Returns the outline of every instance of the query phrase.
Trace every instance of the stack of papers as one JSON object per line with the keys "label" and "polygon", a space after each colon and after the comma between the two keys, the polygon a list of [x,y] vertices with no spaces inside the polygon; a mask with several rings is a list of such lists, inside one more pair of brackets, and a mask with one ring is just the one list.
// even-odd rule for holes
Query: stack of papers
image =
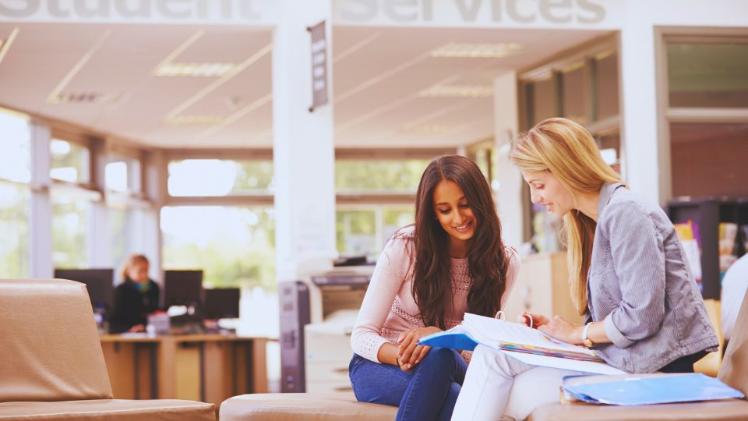
{"label": "stack of papers", "polygon": [[642,405],[743,398],[743,393],[723,383],[719,380],[700,373],[658,374],[607,376],[571,376],[564,378],[562,389],[566,399],[583,401],[588,403],[618,405]]}
{"label": "stack of papers", "polygon": [[473,314],[466,313],[462,324],[446,331],[430,335],[421,339],[420,343],[424,345],[457,349],[473,350],[479,343],[505,352],[512,357],[531,365],[545,366],[576,371],[603,374],[624,374],[624,372],[608,365],[592,350],[553,339],[536,329],[531,328],[519,323],[514,323]]}

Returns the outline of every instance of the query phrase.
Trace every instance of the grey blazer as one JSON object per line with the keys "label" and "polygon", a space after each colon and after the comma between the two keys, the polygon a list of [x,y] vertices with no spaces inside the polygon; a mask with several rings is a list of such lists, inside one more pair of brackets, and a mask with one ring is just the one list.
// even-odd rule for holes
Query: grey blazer
{"label": "grey blazer", "polygon": [[683,249],[676,235],[673,225],[660,207],[646,202],[620,184],[607,184],[601,189],[596,230],[588,276],[588,317],[595,321],[603,321],[605,332],[613,342],[600,348],[601,355],[607,363],[628,372],[639,373],[655,372],[678,358],[702,351],[717,350],[718,340],[710,324],[699,289],[688,267]]}

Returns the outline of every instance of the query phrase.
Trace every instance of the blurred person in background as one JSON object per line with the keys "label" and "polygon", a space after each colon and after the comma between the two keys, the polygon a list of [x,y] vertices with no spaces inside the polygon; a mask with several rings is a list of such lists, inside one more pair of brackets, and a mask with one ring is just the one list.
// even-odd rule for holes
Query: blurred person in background
{"label": "blurred person in background", "polygon": [[114,309],[109,324],[111,333],[134,332],[144,332],[148,315],[159,309],[160,289],[159,285],[148,277],[149,267],[149,260],[143,254],[133,254],[126,261],[122,269],[122,283],[118,285],[115,291]]}

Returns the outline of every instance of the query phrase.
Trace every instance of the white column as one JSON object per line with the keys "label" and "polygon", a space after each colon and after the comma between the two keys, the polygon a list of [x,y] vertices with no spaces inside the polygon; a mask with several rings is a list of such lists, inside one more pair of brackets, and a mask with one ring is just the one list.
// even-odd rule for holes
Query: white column
{"label": "white column", "polygon": [[[633,0],[626,3],[626,20],[620,36],[620,57],[622,121],[623,168],[625,178],[631,188],[651,201],[663,204],[670,197],[670,162],[668,139],[658,133],[658,108],[656,44],[656,35],[650,16],[651,1]],[[660,92],[661,96],[668,92]]]}
{"label": "white column", "polygon": [[50,143],[50,128],[37,122],[31,122],[31,183],[32,187],[30,213],[30,277],[35,278],[52,278],[53,274],[52,247],[52,211],[49,187],[51,183],[49,174],[51,162]]}
{"label": "white column", "polygon": [[166,200],[167,192],[167,162],[163,152],[159,151],[153,151],[147,153],[143,160],[144,168],[140,171],[144,184],[146,197],[151,206],[143,211],[139,218],[143,219],[135,226],[142,226],[143,230],[141,238],[142,244],[138,248],[150,259],[150,278],[162,282],[163,257],[162,253],[163,239],[160,227],[160,211]]}
{"label": "white column", "polygon": [[[331,268],[331,261],[337,254],[335,247],[334,137],[333,126],[331,53],[332,49],[331,15],[332,9],[331,0],[282,0],[280,19],[274,33],[273,66],[274,173],[276,229],[276,257],[277,277],[279,281],[293,280],[312,272]],[[310,35],[305,28],[326,20],[328,82],[330,103],[312,111],[308,110],[312,100]]]}
{"label": "white column", "polygon": [[495,146],[497,157],[496,179],[499,184],[494,186],[500,220],[502,225],[503,237],[506,244],[517,247],[523,242],[524,223],[523,208],[530,205],[522,201],[522,185],[523,181],[520,171],[509,159],[512,139],[516,138],[518,131],[518,106],[516,73],[512,71],[497,77],[494,81],[494,124]]}
{"label": "white column", "polygon": [[105,181],[105,170],[109,157],[108,141],[104,139],[99,139],[91,146],[92,160],[91,176],[97,190],[102,194],[97,200],[91,202],[91,217],[89,221],[87,232],[88,255],[89,265],[95,268],[107,268],[113,265],[111,250],[113,241],[126,241],[122,239],[112,239],[109,221],[109,210],[107,204],[107,195]]}

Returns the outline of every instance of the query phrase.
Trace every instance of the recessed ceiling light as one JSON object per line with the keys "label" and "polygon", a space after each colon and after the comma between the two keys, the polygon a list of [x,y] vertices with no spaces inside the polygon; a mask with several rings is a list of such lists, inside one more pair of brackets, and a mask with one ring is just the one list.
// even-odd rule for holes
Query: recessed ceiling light
{"label": "recessed ceiling light", "polygon": [[231,71],[236,66],[232,63],[176,63],[171,62],[165,63],[158,66],[155,71],[155,75],[161,77],[220,77]]}
{"label": "recessed ceiling light", "polygon": [[519,43],[501,43],[497,44],[483,43],[449,43],[431,51],[430,56],[440,58],[502,58],[520,52],[523,48]]}
{"label": "recessed ceiling light", "polygon": [[62,92],[48,98],[47,102],[51,104],[59,104],[63,103],[70,104],[107,104],[116,102],[121,96],[121,94],[105,94],[93,91],[89,92],[84,91],[82,92]]}
{"label": "recessed ceiling light", "polygon": [[169,117],[163,120],[165,123],[171,126],[211,126],[219,124],[225,121],[225,117],[214,115],[184,115],[180,116]]}
{"label": "recessed ceiling light", "polygon": [[419,92],[418,97],[461,97],[474,98],[491,97],[493,94],[493,85],[436,85]]}

